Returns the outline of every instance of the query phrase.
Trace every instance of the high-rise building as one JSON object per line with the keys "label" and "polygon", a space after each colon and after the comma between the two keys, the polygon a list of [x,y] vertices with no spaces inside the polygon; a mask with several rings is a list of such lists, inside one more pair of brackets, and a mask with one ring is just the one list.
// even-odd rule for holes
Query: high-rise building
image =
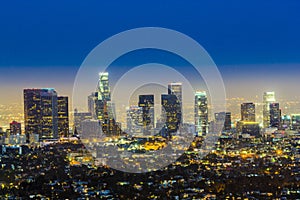
{"label": "high-rise building", "polygon": [[270,105],[271,103],[275,103],[276,99],[275,101],[275,92],[265,92],[263,95],[263,127],[266,128],[270,127]]}
{"label": "high-rise building", "polygon": [[215,120],[218,121],[224,121],[224,126],[223,130],[227,131],[231,130],[231,112],[218,112],[220,113],[215,113]]}
{"label": "high-rise building", "polygon": [[69,135],[69,114],[68,101],[68,97],[60,96],[57,98],[58,104],[58,133],[59,137],[68,137]]}
{"label": "high-rise building", "polygon": [[207,134],[208,130],[208,101],[206,91],[200,92],[199,91],[195,93],[195,122],[196,134],[200,136],[204,136]]}
{"label": "high-rise building", "polygon": [[92,94],[88,96],[88,112],[90,112],[94,120],[95,118],[96,120],[96,102],[98,98],[98,92],[93,92]]}
{"label": "high-rise building", "polygon": [[176,95],[172,94],[168,94],[166,95],[164,94],[162,95],[161,96],[162,112],[162,116],[165,116],[165,125],[167,133],[170,137],[171,133],[172,133],[177,131],[181,123],[181,118],[182,120],[181,113],[181,108],[180,101]]}
{"label": "high-rise building", "polygon": [[138,106],[142,108],[143,116],[143,126],[144,132],[145,134],[149,134],[150,132],[154,127],[155,120],[154,117],[154,95],[139,95],[139,99]]}
{"label": "high-rise building", "polygon": [[255,104],[253,103],[244,103],[242,104],[241,105],[241,121],[246,122],[253,122],[257,121],[255,119]]}
{"label": "high-rise building", "polygon": [[111,100],[110,92],[109,79],[109,73],[107,72],[101,72],[100,74],[99,72],[99,77],[98,94],[98,100],[109,101]]}
{"label": "high-rise building", "polygon": [[[121,133],[121,129],[115,118],[114,111],[115,107],[113,102],[111,102],[111,98],[109,80],[109,76],[108,72],[102,72],[100,73],[99,74],[99,83],[98,90],[95,94],[96,97],[97,95],[97,99],[95,99],[95,104],[94,106],[96,115],[96,119],[100,120],[101,125],[103,133],[107,135],[120,135]],[[89,107],[91,107],[90,112],[94,112],[91,110],[93,109],[91,104],[89,104]],[[91,102],[92,100],[88,101]]]}
{"label": "high-rise building", "polygon": [[15,122],[17,121],[12,121],[10,124],[10,135],[14,135],[21,134],[21,123]]}
{"label": "high-rise building", "polygon": [[178,82],[172,82],[174,83],[169,83],[168,86],[168,94],[176,95],[176,96],[179,101],[180,108],[181,118],[181,123],[183,123],[183,117],[182,112],[183,114],[183,110],[182,103],[183,105],[182,94],[182,83]]}
{"label": "high-rise building", "polygon": [[48,89],[24,89],[24,105],[25,127],[25,131],[27,139],[27,142],[29,142],[30,135],[35,134],[39,135],[39,140],[52,139],[58,139],[58,113],[57,98],[57,94],[55,90],[50,88]]}
{"label": "high-rise building", "polygon": [[270,127],[275,127],[279,128],[280,127],[281,117],[281,111],[279,107],[279,103],[270,103],[270,109],[269,107],[270,111]]}
{"label": "high-rise building", "polygon": [[141,107],[135,106],[129,106],[131,107],[127,109],[127,129],[128,133],[138,134],[142,134],[143,132],[143,111]]}
{"label": "high-rise building", "polygon": [[300,114],[291,114],[291,128],[292,130],[296,130],[299,131],[300,129]]}
{"label": "high-rise building", "polygon": [[88,119],[92,119],[92,117],[91,113],[87,112],[78,112],[76,108],[74,112],[74,132],[76,129],[76,132],[80,135],[82,135],[84,131],[82,128],[82,122]]}

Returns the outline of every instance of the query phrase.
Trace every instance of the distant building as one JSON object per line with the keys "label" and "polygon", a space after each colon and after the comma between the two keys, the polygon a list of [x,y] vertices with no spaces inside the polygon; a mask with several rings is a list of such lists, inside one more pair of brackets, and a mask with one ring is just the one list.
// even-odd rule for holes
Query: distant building
{"label": "distant building", "polygon": [[292,114],[291,117],[291,129],[294,130],[299,131],[300,129],[300,114]]}
{"label": "distant building", "polygon": [[60,96],[59,98],[58,96],[58,133],[59,137],[68,137],[69,135],[69,116],[68,101],[68,97],[64,97]]}
{"label": "distant building", "polygon": [[129,106],[131,107],[127,109],[127,132],[133,134],[141,135],[143,132],[143,111],[141,107],[135,106]]}
{"label": "distant building", "polygon": [[139,95],[139,99],[138,106],[142,108],[143,115],[142,113],[143,119],[143,128],[145,132],[145,134],[150,134],[150,132],[154,127],[154,106],[154,95]]}
{"label": "distant building", "polygon": [[227,131],[231,130],[232,126],[231,128],[231,112],[218,112],[220,113],[215,113],[215,120],[218,121],[224,121],[224,128],[222,128],[226,131]]}
{"label": "distant building", "polygon": [[245,135],[249,135],[253,137],[259,137],[260,135],[260,131],[259,122],[249,122],[239,121],[237,124],[237,130],[240,134]]}
{"label": "distant building", "polygon": [[88,112],[91,113],[91,114],[94,120],[95,118],[96,120],[96,102],[98,98],[98,94],[99,93],[96,92],[92,93],[92,94],[88,96]]}
{"label": "distant building", "polygon": [[176,95],[177,98],[179,102],[180,109],[180,113],[181,117],[180,120],[182,124],[183,122],[183,114],[182,116],[183,111],[183,107],[182,90],[182,83],[178,82],[172,82],[174,83],[169,83],[168,86],[168,94],[175,95]]}
{"label": "distant building", "polygon": [[14,135],[21,134],[21,123],[15,122],[17,121],[12,121],[10,124],[10,135]]}
{"label": "distant building", "polygon": [[109,81],[109,73],[107,72],[101,72],[100,74],[99,72],[99,77],[98,92],[99,92],[98,96],[98,100],[109,101],[111,100],[110,88]]}
{"label": "distant building", "polygon": [[279,107],[279,103],[270,103],[269,105],[270,109],[269,107],[270,113],[270,125],[268,126],[272,127],[276,127],[278,128],[280,127],[281,117],[281,111]]}
{"label": "distant building", "polygon": [[162,116],[165,116],[165,120],[166,120],[165,124],[167,133],[169,135],[171,135],[171,133],[176,132],[179,128],[181,123],[182,116],[181,109],[181,105],[180,101],[176,95],[172,94],[166,94],[168,95],[163,94],[164,95],[161,95],[162,112]]}
{"label": "distant building", "polygon": [[291,116],[289,115],[285,115],[281,116],[281,128],[284,129],[289,129],[291,126]]}
{"label": "distant building", "polygon": [[255,119],[255,104],[253,103],[244,103],[242,104],[241,105],[241,121],[248,122],[253,122],[257,121]]}
{"label": "distant building", "polygon": [[82,129],[83,131],[81,124],[84,121],[88,119],[92,119],[92,117],[91,113],[87,112],[78,112],[77,109],[75,109],[74,114],[74,132],[76,129],[76,131],[80,136],[82,133]]}
{"label": "distant building", "polygon": [[38,134],[40,140],[51,139],[58,139],[58,115],[57,94],[54,89],[24,89],[24,105],[25,127],[25,131],[28,143],[31,134]]}
{"label": "distant building", "polygon": [[96,138],[97,138],[102,135],[101,126],[100,121],[98,120],[91,119],[87,119],[81,122],[82,131],[83,129],[84,131],[81,136],[83,138],[89,139]]}
{"label": "distant building", "polygon": [[270,127],[270,105],[271,103],[275,103],[276,99],[275,101],[275,92],[265,92],[263,95],[263,127],[266,128]]}
{"label": "distant building", "polygon": [[204,136],[207,134],[208,130],[208,102],[207,95],[205,91],[201,92],[196,92],[195,95],[195,124],[196,134],[200,136]]}

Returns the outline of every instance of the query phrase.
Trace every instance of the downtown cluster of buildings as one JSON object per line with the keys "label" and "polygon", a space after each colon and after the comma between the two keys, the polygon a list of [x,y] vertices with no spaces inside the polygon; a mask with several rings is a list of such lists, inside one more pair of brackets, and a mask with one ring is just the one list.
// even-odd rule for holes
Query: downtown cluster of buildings
{"label": "downtown cluster of buildings", "polygon": [[[127,108],[126,131],[122,131],[122,124],[115,119],[115,105],[111,100],[111,93],[108,72],[101,72],[99,76],[98,89],[88,97],[88,112],[79,112],[75,108],[74,115],[74,127],[69,131],[69,112],[68,97],[62,96],[58,96],[57,92],[51,88],[37,89],[24,89],[24,120],[25,134],[22,135],[21,124],[14,121],[10,124],[10,128],[5,133],[0,129],[2,137],[2,143],[16,145],[16,144],[33,143],[44,141],[57,141],[59,138],[68,137],[72,135],[81,136],[85,135],[90,136],[102,133],[108,136],[118,136],[130,133],[137,136],[158,135],[165,137],[169,137],[180,128],[183,123],[182,83],[169,83],[167,94],[161,94],[161,116],[155,120],[154,105],[154,94],[143,94],[138,96],[138,105],[131,105]],[[276,101],[274,92],[265,92],[263,96],[263,122],[256,122],[256,111],[255,104],[251,102],[241,103],[241,119],[233,125],[230,112],[226,112],[214,113],[214,120],[209,120],[209,110],[207,92],[198,90],[195,94],[194,109],[195,124],[186,124],[196,136],[205,136],[208,132],[210,124],[218,121],[224,123],[224,127],[223,132],[245,138],[258,137],[266,133],[274,132],[287,129],[296,130],[300,129],[300,115],[282,115],[279,103]]]}

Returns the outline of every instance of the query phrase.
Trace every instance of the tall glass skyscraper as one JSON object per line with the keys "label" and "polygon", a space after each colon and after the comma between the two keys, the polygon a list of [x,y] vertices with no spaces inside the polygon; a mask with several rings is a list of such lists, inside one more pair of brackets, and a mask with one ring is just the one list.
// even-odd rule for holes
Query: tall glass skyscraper
{"label": "tall glass skyscraper", "polygon": [[27,139],[27,142],[29,142],[29,139],[32,134],[38,134],[40,141],[46,139],[58,139],[58,107],[57,94],[55,90],[50,88],[51,89],[24,89],[24,105],[25,127],[25,131]]}
{"label": "tall glass skyscraper", "polygon": [[107,72],[101,72],[100,74],[99,72],[99,77],[98,94],[98,100],[109,101],[111,100],[110,92],[109,79],[109,73]]}
{"label": "tall glass skyscraper", "polygon": [[205,91],[201,92],[199,91],[195,93],[195,122],[196,134],[198,134],[200,136],[204,136],[207,134],[208,130],[208,102],[207,95]]}
{"label": "tall glass skyscraper", "polygon": [[165,124],[168,135],[170,136],[170,134],[177,131],[180,125],[182,116],[181,117],[181,110],[180,102],[176,95],[172,94],[163,95],[165,94],[161,95],[162,113],[163,117],[164,115],[166,120]]}
{"label": "tall glass skyscraper", "polygon": [[279,103],[271,103],[270,106],[270,127],[275,127],[279,128],[280,127],[281,119],[281,111],[279,107]]}
{"label": "tall glass skyscraper", "polygon": [[270,105],[271,103],[275,103],[276,99],[275,101],[275,92],[265,92],[263,96],[263,127],[266,128],[270,127]]}
{"label": "tall glass skyscraper", "polygon": [[246,122],[254,122],[256,121],[255,117],[256,119],[255,110],[255,104],[253,103],[244,103],[242,104],[241,105],[241,121]]}
{"label": "tall glass skyscraper", "polygon": [[58,131],[59,137],[68,137],[69,135],[69,114],[68,101],[68,97],[63,96],[59,96],[57,99],[58,103]]}
{"label": "tall glass skyscraper", "polygon": [[183,104],[182,97],[182,83],[178,82],[172,82],[174,83],[169,83],[168,86],[168,94],[175,95],[176,95],[176,96],[179,101],[180,111],[181,119],[180,119],[182,124],[183,122],[183,117],[182,112],[183,114],[182,102]]}
{"label": "tall glass skyscraper", "polygon": [[151,129],[155,128],[154,127],[154,119],[155,121],[154,114],[154,95],[139,95],[139,99],[138,106],[142,108],[143,115],[142,113],[144,132],[146,134],[150,134]]}

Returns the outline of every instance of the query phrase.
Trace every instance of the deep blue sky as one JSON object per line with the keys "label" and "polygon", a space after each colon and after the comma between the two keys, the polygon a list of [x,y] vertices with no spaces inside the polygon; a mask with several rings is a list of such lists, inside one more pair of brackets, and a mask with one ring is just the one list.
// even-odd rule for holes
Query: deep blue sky
{"label": "deep blue sky", "polygon": [[[300,1],[296,0],[281,1],[277,0],[225,1],[179,1],[175,0],[169,1],[58,1],[34,1],[30,0],[20,1],[2,1],[0,7],[0,93],[6,92],[7,97],[0,97],[0,103],[6,100],[19,99],[23,87],[56,87],[59,92],[69,95],[77,71],[83,60],[92,49],[102,41],[115,34],[125,30],[139,27],[154,26],[169,28],[179,31],[195,39],[207,50],[219,68],[224,78],[230,96],[243,96],[247,95],[241,88],[253,84],[254,89],[250,90],[250,95],[261,94],[255,88],[274,90],[280,92],[285,91],[289,95],[285,89],[296,83],[300,70]],[[245,81],[240,87],[236,87],[241,81]],[[13,93],[12,88],[16,89]],[[266,86],[262,86],[264,82]]]}

